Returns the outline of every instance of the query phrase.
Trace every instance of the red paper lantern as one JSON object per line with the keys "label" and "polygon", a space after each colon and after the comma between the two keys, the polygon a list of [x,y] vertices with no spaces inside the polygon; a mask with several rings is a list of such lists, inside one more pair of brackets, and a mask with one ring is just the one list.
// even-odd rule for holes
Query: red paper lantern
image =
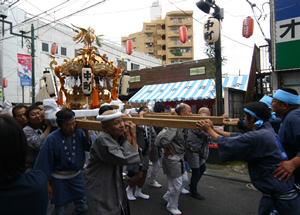
{"label": "red paper lantern", "polygon": [[129,55],[133,54],[132,53],[133,44],[132,40],[127,40],[126,43],[126,53]]}
{"label": "red paper lantern", "polygon": [[52,43],[51,48],[51,54],[54,55],[56,54],[57,47],[56,43]]}
{"label": "red paper lantern", "polygon": [[5,89],[8,85],[8,80],[5,78],[3,78],[3,86]]}
{"label": "red paper lantern", "polygon": [[253,19],[249,16],[245,18],[243,22],[243,31],[242,33],[243,37],[247,38],[251,37],[253,33],[254,23]]}
{"label": "red paper lantern", "polygon": [[179,27],[179,38],[182,43],[185,43],[187,40],[187,30],[186,26],[181,25],[183,26]]}

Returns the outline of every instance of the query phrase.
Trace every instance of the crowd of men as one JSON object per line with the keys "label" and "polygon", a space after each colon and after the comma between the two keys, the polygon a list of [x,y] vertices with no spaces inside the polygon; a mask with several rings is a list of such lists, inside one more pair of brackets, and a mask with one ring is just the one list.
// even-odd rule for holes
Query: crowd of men
{"label": "crowd of men", "polygon": [[[48,201],[48,206],[43,209],[45,214],[67,215],[68,204],[74,201],[75,207],[73,214],[130,214],[128,199],[133,202],[136,198],[149,199],[149,195],[141,193],[147,177],[150,159],[154,165],[149,175],[150,180],[149,185],[155,189],[163,186],[156,181],[156,175],[161,166],[168,181],[166,192],[162,198],[167,202],[166,209],[172,214],[181,214],[179,207],[179,195],[184,192],[189,192],[192,197],[199,200],[206,199],[198,191],[197,187],[201,177],[206,169],[205,161],[208,159],[209,153],[208,143],[213,139],[220,145],[220,156],[227,161],[230,153],[238,152],[240,156],[246,148],[250,151],[256,151],[256,156],[249,154],[244,156],[249,166],[249,174],[254,183],[263,194],[259,209],[259,214],[275,213],[284,214],[298,214],[300,206],[296,206],[300,200],[295,184],[300,183],[300,101],[298,93],[289,87],[276,91],[272,98],[265,98],[256,104],[246,104],[244,108],[245,118],[240,124],[246,125],[246,135],[224,132],[215,130],[210,120],[202,120],[197,122],[198,129],[185,129],[136,125],[130,121],[123,122],[122,113],[116,112],[109,106],[101,106],[97,120],[101,121],[102,131],[96,134],[88,131],[76,128],[75,114],[72,110],[65,108],[56,112],[55,117],[55,124],[45,117],[43,101],[28,107],[20,103],[12,108],[12,116],[23,130],[27,141],[25,168],[24,174],[28,174],[34,171],[42,172],[46,177],[48,182],[48,195],[38,201]],[[263,173],[258,171],[259,167],[251,168],[261,161],[261,167],[266,164],[260,160],[266,161],[274,155],[274,169],[262,168],[262,171],[270,172],[278,182],[278,186],[283,188],[275,193],[270,192],[263,185],[267,186],[271,179],[258,180]],[[169,113],[185,116],[192,116],[192,109],[188,104],[180,103],[174,109],[170,108]],[[127,166],[128,174],[131,178],[128,187],[125,187],[123,177],[123,166]],[[150,113],[149,107],[143,106],[138,109],[139,117],[143,118]],[[156,103],[152,112],[166,112],[164,105],[160,103]],[[197,113],[202,116],[211,116],[208,108],[202,107]],[[224,114],[224,125],[239,125]],[[81,170],[85,167],[86,151],[90,152],[84,180]],[[269,123],[271,115],[270,111],[276,113],[277,120],[273,127]],[[187,178],[186,161],[192,172],[191,179]],[[271,135],[271,140],[266,140],[261,136],[264,132]],[[289,202],[289,207],[281,206],[283,199]],[[255,150],[252,142],[261,143]],[[189,191],[184,191],[186,186],[189,185]],[[269,147],[263,147],[268,141]],[[229,148],[233,147],[238,143],[229,153]],[[234,153],[229,159],[235,158]],[[2,196],[0,194],[0,205]]]}

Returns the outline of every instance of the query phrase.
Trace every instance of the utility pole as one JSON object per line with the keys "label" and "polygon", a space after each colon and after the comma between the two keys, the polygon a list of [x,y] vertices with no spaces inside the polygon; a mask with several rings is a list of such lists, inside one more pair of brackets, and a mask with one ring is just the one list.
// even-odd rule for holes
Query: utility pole
{"label": "utility pole", "polygon": [[[222,65],[221,46],[221,33],[220,31],[219,38],[215,44],[215,50],[216,68],[216,75],[215,79],[216,89],[217,109],[217,115],[219,116],[223,115],[223,107],[222,88]],[[214,7],[214,11],[213,16],[220,22],[221,20],[220,9],[216,4]]]}
{"label": "utility pole", "polygon": [[35,41],[34,34],[34,26],[32,23],[31,28],[31,36],[27,36],[22,34],[13,33],[12,28],[12,22],[6,21],[5,21],[3,17],[1,21],[0,19],[0,22],[2,22],[2,37],[4,37],[4,25],[5,23],[10,25],[10,34],[20,37],[22,37],[22,41],[24,37],[31,40],[31,54],[32,74],[32,78],[31,76],[32,82],[32,104],[36,103],[35,102],[35,56],[34,51],[35,53],[34,44],[34,39]]}
{"label": "utility pole", "polygon": [[[215,43],[215,50],[216,70],[215,83],[216,89],[217,115],[220,116],[223,114],[223,108],[222,87],[222,66],[221,45],[221,28],[219,31],[219,37],[217,41]],[[200,0],[200,1],[196,3],[197,7],[204,12],[208,14],[209,14],[210,8],[214,9],[213,17],[219,21],[219,23],[223,20],[224,16],[223,15],[223,9],[222,9],[217,5],[216,5],[214,0]]]}
{"label": "utility pole", "polygon": [[36,103],[35,102],[35,56],[34,51],[35,53],[34,38],[34,26],[32,23],[31,28],[31,55],[32,77],[32,104]]}

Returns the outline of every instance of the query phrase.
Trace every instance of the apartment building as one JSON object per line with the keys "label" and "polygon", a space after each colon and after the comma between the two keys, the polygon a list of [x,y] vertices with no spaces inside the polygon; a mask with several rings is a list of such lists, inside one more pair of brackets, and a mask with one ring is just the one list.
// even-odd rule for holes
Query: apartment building
{"label": "apartment building", "polygon": [[[164,65],[194,60],[194,54],[193,31],[193,11],[173,11],[167,13],[165,19],[161,19],[159,15],[156,20],[153,20],[149,23],[143,23],[143,29],[141,32],[133,33],[126,37],[121,38],[122,45],[125,46],[127,40],[131,39],[133,43],[133,51],[138,50],[154,56],[162,61],[163,66]],[[187,33],[188,37],[186,42],[182,43],[179,38],[179,27],[183,25],[187,27]]]}

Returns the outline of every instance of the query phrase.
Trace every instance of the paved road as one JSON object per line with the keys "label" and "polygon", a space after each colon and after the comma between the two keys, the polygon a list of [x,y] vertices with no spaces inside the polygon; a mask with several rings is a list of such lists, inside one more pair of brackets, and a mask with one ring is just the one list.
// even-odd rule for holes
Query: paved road
{"label": "paved road", "polygon": [[[179,201],[179,208],[182,212],[183,215],[256,215],[258,210],[258,206],[261,193],[253,189],[248,188],[249,183],[241,181],[232,180],[204,175],[201,180],[198,186],[198,190],[200,191],[201,195],[205,196],[206,200],[197,200],[188,195],[181,195]],[[157,181],[163,185],[160,189],[148,187],[148,178],[144,186],[143,193],[151,195],[149,200],[138,199],[135,201],[130,201],[131,215],[171,215],[165,208],[167,203],[161,198],[166,191],[167,187],[167,180],[161,169],[158,174]],[[73,203],[69,205],[69,213],[70,215],[74,207]],[[125,179],[125,184],[127,185],[129,181]],[[189,179],[192,173],[188,173]]]}
{"label": "paved road", "polygon": [[[179,208],[183,214],[190,215],[222,215],[253,215],[257,214],[259,201],[261,193],[255,190],[247,188],[247,183],[214,177],[204,175],[201,180],[198,186],[201,195],[205,196],[206,200],[197,200],[188,195],[181,195],[179,201]],[[160,171],[157,180],[164,186],[158,189],[149,187],[148,184],[144,184],[143,192],[150,195],[150,199],[148,200],[137,199],[136,201],[130,201],[130,207],[133,215],[164,215],[171,214],[165,209],[166,203],[162,198],[163,194],[166,192],[167,184],[166,176]],[[191,173],[188,173],[190,179]]]}

